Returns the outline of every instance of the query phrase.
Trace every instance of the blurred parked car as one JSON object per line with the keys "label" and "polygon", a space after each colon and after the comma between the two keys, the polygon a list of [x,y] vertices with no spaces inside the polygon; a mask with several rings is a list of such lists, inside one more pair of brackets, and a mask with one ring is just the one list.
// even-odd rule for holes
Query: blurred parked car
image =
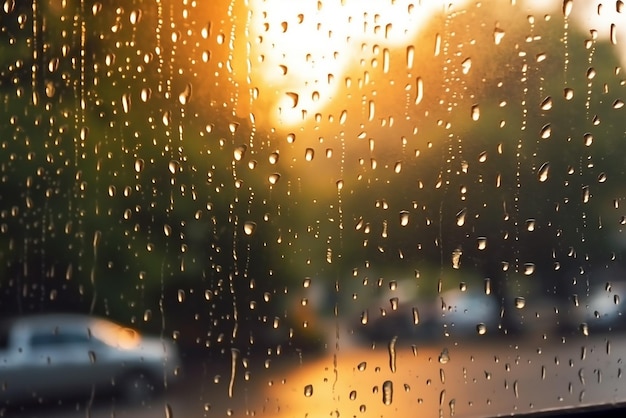
{"label": "blurred parked car", "polygon": [[498,300],[481,292],[471,291],[450,290],[442,293],[437,299],[427,299],[421,300],[411,299],[399,302],[397,307],[389,308],[382,303],[383,308],[372,307],[367,314],[369,318],[365,323],[361,315],[360,326],[355,327],[356,337],[363,343],[369,344],[373,342],[389,342],[393,337],[401,336],[404,342],[425,341],[437,341],[449,336],[467,339],[478,337],[485,334],[491,336],[499,333],[498,326],[500,322],[500,308]]}
{"label": "blurred parked car", "polygon": [[97,396],[105,393],[119,395],[128,401],[135,403],[145,402],[165,387],[178,374],[179,358],[176,347],[170,342],[158,338],[142,336],[134,330],[103,319],[83,315],[61,314],[40,315],[20,317],[0,323],[0,402],[7,405],[29,402],[44,402],[93,394]]}

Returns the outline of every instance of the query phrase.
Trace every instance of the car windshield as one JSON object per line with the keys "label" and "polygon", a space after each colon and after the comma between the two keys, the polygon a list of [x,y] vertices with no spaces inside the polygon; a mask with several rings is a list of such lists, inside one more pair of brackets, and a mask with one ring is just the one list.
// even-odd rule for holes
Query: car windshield
{"label": "car windshield", "polygon": [[[155,378],[164,391],[141,406],[94,400],[103,391],[92,381],[90,399],[57,392],[48,399],[33,385],[29,393],[45,406],[29,414],[71,416],[211,416],[488,416],[535,413],[624,403],[626,399],[621,352],[626,346],[622,298],[626,290],[624,148],[626,136],[626,11],[623,1],[600,1],[221,0],[1,0],[0,17],[0,312],[5,316],[70,313],[111,320],[123,327],[95,319],[92,335],[114,348],[146,349],[164,371]],[[9,325],[0,332],[0,367],[16,366]],[[168,373],[177,352],[183,361],[173,381]],[[108,354],[88,352],[93,367]]]}

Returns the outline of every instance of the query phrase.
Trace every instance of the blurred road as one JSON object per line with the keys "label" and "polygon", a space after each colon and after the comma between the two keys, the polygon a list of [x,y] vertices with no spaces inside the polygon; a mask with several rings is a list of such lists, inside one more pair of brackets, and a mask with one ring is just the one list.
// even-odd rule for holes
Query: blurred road
{"label": "blurred road", "polygon": [[579,337],[566,340],[529,337],[522,340],[504,339],[455,345],[405,346],[400,338],[394,351],[387,345],[369,349],[341,349],[317,358],[273,358],[250,361],[246,368],[240,359],[237,364],[232,382],[230,361],[196,361],[186,365],[184,380],[145,407],[133,407],[104,400],[97,401],[89,408],[82,402],[60,406],[28,407],[4,416],[64,418],[222,417],[226,416],[289,417],[449,416],[478,417],[503,415],[622,402],[626,401],[626,378],[622,376],[623,359],[626,354],[626,335],[611,336]]}

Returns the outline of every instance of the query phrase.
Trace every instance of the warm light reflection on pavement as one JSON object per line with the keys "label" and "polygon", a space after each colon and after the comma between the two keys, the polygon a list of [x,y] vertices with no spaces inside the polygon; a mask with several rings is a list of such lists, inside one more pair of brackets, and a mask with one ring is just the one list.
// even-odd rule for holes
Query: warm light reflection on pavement
{"label": "warm light reflection on pavement", "polygon": [[[230,377],[229,365],[225,362],[213,363],[200,361],[187,367],[186,380],[146,407],[134,407],[102,401],[96,402],[89,415],[93,418],[116,417],[188,417],[222,416],[293,417],[447,416],[478,417],[507,415],[621,402],[626,401],[626,386],[622,381],[622,353],[626,352],[626,336],[568,338],[564,343],[558,338],[527,337],[491,340],[483,344],[417,345],[416,352],[399,339],[395,362],[385,345],[372,350],[360,349],[342,350],[312,359],[273,357],[267,369],[262,359],[251,360],[249,380],[244,379],[243,365],[239,365],[232,398],[227,395]],[[80,408],[57,408],[29,410],[32,417],[85,417],[84,403]],[[385,402],[385,390],[392,397]]]}

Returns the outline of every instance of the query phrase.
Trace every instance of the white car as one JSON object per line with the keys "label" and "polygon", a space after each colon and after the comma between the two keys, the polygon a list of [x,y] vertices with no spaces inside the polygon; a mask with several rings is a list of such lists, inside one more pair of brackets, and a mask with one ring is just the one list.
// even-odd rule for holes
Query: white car
{"label": "white car", "polygon": [[28,402],[43,402],[94,394],[96,396],[106,393],[121,395],[126,400],[137,403],[146,401],[175,380],[179,370],[180,362],[176,347],[169,341],[153,337],[142,336],[134,330],[106,320],[84,315],[62,314],[43,314],[41,315],[20,317],[0,323],[0,403],[7,405]]}

